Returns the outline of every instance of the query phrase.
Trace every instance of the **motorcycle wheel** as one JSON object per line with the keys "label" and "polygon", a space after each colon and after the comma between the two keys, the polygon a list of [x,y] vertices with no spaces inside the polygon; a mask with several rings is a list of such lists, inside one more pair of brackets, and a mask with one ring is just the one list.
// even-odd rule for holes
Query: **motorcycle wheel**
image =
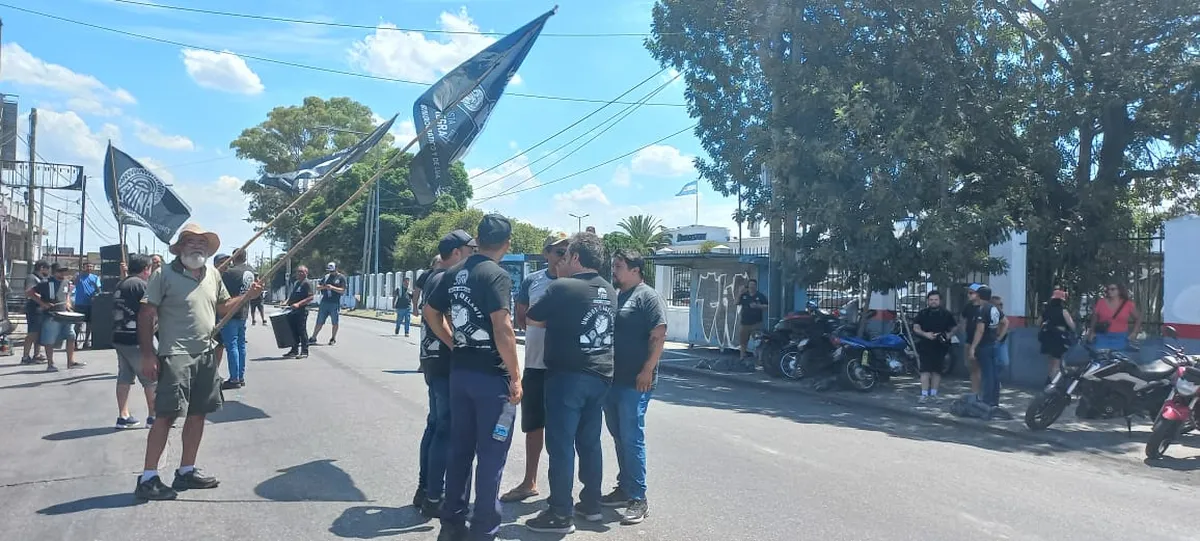
{"label": "motorcycle wheel", "polygon": [[857,356],[842,363],[838,372],[838,379],[843,385],[860,392],[869,392],[874,388],[878,380],[875,372],[862,365]]}
{"label": "motorcycle wheel", "polygon": [[779,371],[784,378],[791,380],[798,380],[804,378],[806,374],[803,366],[800,361],[801,353],[793,349],[782,354],[779,359]]}
{"label": "motorcycle wheel", "polygon": [[780,349],[777,345],[763,344],[761,351],[760,364],[762,365],[764,372],[770,376],[778,378],[783,376],[780,370]]}
{"label": "motorcycle wheel", "polygon": [[1025,416],[1025,423],[1030,430],[1038,431],[1043,430],[1052,425],[1063,412],[1072,399],[1057,389],[1049,393],[1043,392],[1037,395],[1028,407]]}
{"label": "motorcycle wheel", "polygon": [[1146,444],[1145,453],[1147,458],[1156,460],[1162,458],[1179,432],[1181,427],[1181,422],[1161,418],[1154,423],[1152,432]]}

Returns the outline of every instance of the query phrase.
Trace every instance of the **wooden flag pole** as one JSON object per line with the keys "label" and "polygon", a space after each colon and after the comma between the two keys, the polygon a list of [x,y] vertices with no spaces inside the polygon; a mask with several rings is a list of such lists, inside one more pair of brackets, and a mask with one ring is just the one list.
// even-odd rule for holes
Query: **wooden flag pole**
{"label": "wooden flag pole", "polygon": [[[109,140],[108,148],[112,182],[114,209],[117,225],[121,255],[121,262],[123,269],[127,264],[127,255],[125,243],[125,225],[121,215],[120,204],[119,186],[116,171],[114,148]],[[121,279],[125,278],[124,271],[120,271]]]}

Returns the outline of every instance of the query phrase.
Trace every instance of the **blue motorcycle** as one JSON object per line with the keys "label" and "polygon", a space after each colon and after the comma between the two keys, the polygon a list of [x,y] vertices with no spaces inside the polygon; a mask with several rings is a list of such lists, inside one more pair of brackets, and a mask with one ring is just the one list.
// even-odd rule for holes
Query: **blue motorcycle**
{"label": "blue motorcycle", "polygon": [[897,322],[896,329],[891,333],[872,338],[849,336],[839,336],[835,358],[835,365],[839,368],[837,373],[838,381],[844,386],[862,392],[867,392],[873,389],[878,382],[888,380],[893,376],[899,376],[917,373],[916,353],[905,322],[901,319]]}

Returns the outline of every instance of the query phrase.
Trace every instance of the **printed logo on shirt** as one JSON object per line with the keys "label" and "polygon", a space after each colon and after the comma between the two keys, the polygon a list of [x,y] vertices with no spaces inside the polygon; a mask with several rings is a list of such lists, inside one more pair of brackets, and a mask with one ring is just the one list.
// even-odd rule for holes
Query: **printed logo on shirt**
{"label": "printed logo on shirt", "polygon": [[480,325],[486,316],[473,301],[471,288],[466,284],[469,276],[469,270],[463,269],[458,272],[455,277],[455,284],[449,288],[451,311],[451,319],[454,330],[454,347],[462,347],[491,350],[491,334]]}
{"label": "printed logo on shirt", "polygon": [[601,288],[597,291],[598,297],[592,301],[592,305],[585,315],[581,323],[581,327],[584,331],[579,338],[580,347],[583,352],[589,354],[604,353],[611,349],[613,344],[613,307],[605,289]]}

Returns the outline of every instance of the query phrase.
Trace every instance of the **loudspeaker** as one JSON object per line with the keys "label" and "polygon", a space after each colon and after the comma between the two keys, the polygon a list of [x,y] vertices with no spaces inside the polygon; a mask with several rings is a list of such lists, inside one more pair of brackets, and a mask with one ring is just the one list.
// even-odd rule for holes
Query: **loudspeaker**
{"label": "loudspeaker", "polygon": [[106,261],[102,260],[100,267],[100,275],[103,277],[119,277],[120,273],[120,261]]}
{"label": "loudspeaker", "polygon": [[101,278],[101,290],[111,292],[115,291],[118,286],[120,282],[120,278],[115,276],[105,277]]}
{"label": "loudspeaker", "polygon": [[120,262],[122,253],[122,245],[118,244],[116,245],[103,246],[99,248],[100,259],[104,261],[111,261]]}
{"label": "loudspeaker", "polygon": [[[115,297],[112,293],[106,292],[94,296],[91,310],[90,327],[92,335],[92,349],[111,349],[114,324]],[[105,288],[105,292],[112,290]]]}

